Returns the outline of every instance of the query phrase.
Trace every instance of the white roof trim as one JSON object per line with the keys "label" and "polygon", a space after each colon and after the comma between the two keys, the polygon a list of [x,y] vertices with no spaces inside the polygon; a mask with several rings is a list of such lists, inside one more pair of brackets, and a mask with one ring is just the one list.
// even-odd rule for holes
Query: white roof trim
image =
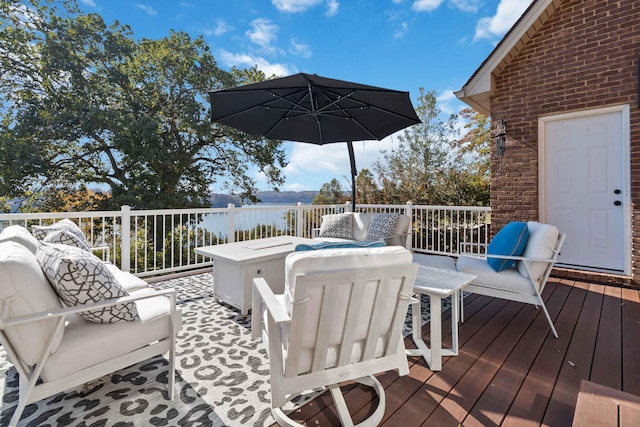
{"label": "white roof trim", "polygon": [[454,93],[458,98],[473,108],[486,115],[491,115],[491,105],[490,101],[493,90],[493,76],[498,75],[509,61],[536,32],[537,30],[564,0],[535,0],[509,31],[462,88]]}

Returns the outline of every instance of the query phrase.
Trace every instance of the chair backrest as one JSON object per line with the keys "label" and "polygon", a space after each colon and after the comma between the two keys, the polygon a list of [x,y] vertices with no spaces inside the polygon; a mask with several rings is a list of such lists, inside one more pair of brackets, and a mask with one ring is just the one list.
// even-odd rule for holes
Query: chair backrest
{"label": "chair backrest", "polygon": [[[418,265],[412,263],[412,254],[402,247],[385,247],[371,249],[334,249],[290,254],[287,259],[288,294],[291,298],[289,311],[291,315],[290,329],[283,336],[287,354],[285,362],[285,377],[363,362],[396,354],[402,344],[402,331]],[[377,373],[394,367],[383,367]]]}
{"label": "chair backrest", "polygon": [[[558,228],[553,225],[530,221],[527,224],[529,234],[526,247],[522,256],[526,258],[537,258],[554,260],[555,261],[560,253],[560,250],[564,240],[564,235],[559,232]],[[544,283],[553,266],[554,263],[544,262],[530,262],[528,266],[533,279],[537,282]],[[517,267],[520,274],[526,278],[530,277],[522,260]]]}

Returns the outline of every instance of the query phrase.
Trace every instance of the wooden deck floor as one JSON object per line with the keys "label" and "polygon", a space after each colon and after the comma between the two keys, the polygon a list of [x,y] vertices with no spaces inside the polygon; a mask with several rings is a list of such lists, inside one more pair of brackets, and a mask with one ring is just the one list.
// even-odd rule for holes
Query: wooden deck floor
{"label": "wooden deck floor", "polygon": [[[536,425],[571,426],[581,380],[584,379],[640,396],[640,292],[636,290],[550,278],[543,294],[548,309],[558,331],[559,339],[554,338],[542,313],[533,306],[481,296],[471,295],[465,299],[465,321],[460,327],[460,355],[455,357],[444,358],[442,372],[432,373],[421,358],[409,357],[410,375],[401,377],[392,371],[379,376],[386,390],[386,411],[382,426],[531,426]],[[340,425],[329,393],[325,393],[291,415],[292,419],[310,426],[332,426]],[[363,387],[346,385],[344,389],[346,400],[356,422],[367,415],[374,404],[371,392]],[[450,322],[443,320],[443,336],[450,338]],[[429,329],[427,324],[423,329],[427,343]],[[406,347],[412,347],[409,339]]]}

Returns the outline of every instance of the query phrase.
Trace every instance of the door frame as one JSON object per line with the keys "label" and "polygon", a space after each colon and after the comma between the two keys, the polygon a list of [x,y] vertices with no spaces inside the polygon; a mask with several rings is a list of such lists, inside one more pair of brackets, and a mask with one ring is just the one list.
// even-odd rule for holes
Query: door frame
{"label": "door frame", "polygon": [[[576,111],[553,115],[538,117],[538,179],[539,213],[540,221],[545,222],[546,210],[546,192],[547,184],[546,179],[545,146],[546,142],[545,129],[547,123],[555,121],[613,113],[621,113],[622,125],[621,133],[622,137],[621,145],[622,178],[623,226],[624,242],[624,269],[623,274],[628,276],[632,275],[632,236],[631,207],[631,176],[630,169],[631,165],[630,134],[630,108],[628,104],[624,104],[600,108]],[[586,270],[611,273],[611,271],[595,268],[591,269],[583,268]],[[561,261],[557,265],[562,266]]]}

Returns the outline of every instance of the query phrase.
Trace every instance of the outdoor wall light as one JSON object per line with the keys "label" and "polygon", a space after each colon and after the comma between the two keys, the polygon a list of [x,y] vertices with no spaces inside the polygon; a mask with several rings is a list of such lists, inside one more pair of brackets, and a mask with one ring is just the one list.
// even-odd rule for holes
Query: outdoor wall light
{"label": "outdoor wall light", "polygon": [[507,133],[505,121],[501,117],[497,122],[495,133],[496,147],[496,152],[498,156],[502,157],[506,147],[506,133]]}

